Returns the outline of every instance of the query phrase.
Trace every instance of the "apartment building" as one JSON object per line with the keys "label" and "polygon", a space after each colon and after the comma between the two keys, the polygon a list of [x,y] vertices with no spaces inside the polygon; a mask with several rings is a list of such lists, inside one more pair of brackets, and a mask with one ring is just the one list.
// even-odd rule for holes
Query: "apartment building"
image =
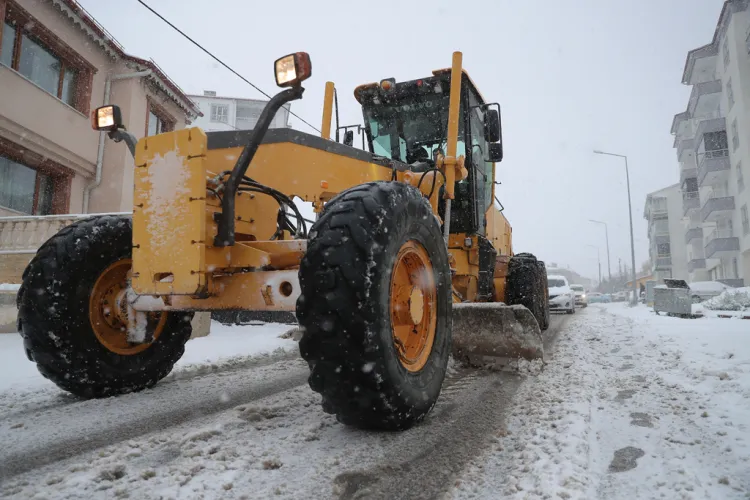
{"label": "apartment building", "polygon": [[106,102],[120,105],[125,126],[138,137],[184,127],[201,114],[200,110],[154,62],[127,54],[114,38],[73,0],[0,0],[0,188],[0,216],[130,211],[132,207],[133,163],[124,143],[116,144],[91,129],[89,113]]}
{"label": "apartment building", "polygon": [[750,188],[746,188],[745,179],[750,178],[750,13],[747,0],[728,0],[724,3],[711,43],[688,52],[681,83],[693,86],[686,110],[674,117],[671,130],[675,138],[683,205],[684,239],[688,261],[688,278],[693,281],[707,279],[720,280],[733,285],[750,284],[750,222],[747,217],[750,204]]}
{"label": "apartment building", "polygon": [[644,211],[644,217],[648,222],[647,228],[649,241],[649,254],[652,267],[651,274],[654,280],[660,281],[671,278],[689,280],[687,250],[684,242],[685,232],[683,221],[683,197],[681,185],[678,183],[651,193],[647,195]]}
{"label": "apartment building", "polygon": [[[217,96],[215,91],[206,90],[202,95],[188,95],[198,105],[203,115],[195,121],[195,125],[206,131],[247,130],[254,128],[267,101],[252,99]],[[289,127],[290,104],[286,104],[278,111],[271,124],[271,128],[285,128]]]}

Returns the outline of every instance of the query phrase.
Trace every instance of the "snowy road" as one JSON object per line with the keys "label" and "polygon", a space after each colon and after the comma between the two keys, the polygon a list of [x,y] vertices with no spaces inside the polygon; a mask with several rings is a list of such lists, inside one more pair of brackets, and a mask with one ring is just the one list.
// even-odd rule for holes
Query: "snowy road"
{"label": "snowy road", "polygon": [[29,371],[26,361],[8,372],[0,335],[0,498],[189,498],[314,498],[523,499],[564,498],[623,500],[660,498],[729,499],[750,498],[750,321],[710,318],[687,320],[656,316],[644,306],[631,309],[620,303],[592,306],[573,316],[555,316],[547,340],[550,362],[539,375],[528,377],[452,366],[438,404],[423,424],[403,433],[367,433],[342,426],[320,409],[319,398],[306,385],[307,368],[298,358],[294,341],[277,339],[281,330],[243,333],[249,350],[262,343],[264,355],[213,362],[212,355],[238,352],[238,338],[225,331],[189,343],[185,362],[169,377],[150,391],[103,400],[81,401],[63,394]]}
{"label": "snowy road", "polygon": [[[81,401],[44,385],[20,394],[10,389],[0,394],[0,497],[21,498],[219,498],[359,498],[436,497],[448,490],[465,467],[491,442],[487,434],[501,427],[507,410],[523,379],[513,374],[483,372],[453,366],[438,404],[425,423],[409,431],[389,434],[361,432],[342,426],[320,409],[319,397],[306,386],[307,368],[295,352],[286,351],[209,371],[181,370],[149,391],[101,400]],[[567,316],[555,316],[547,336],[548,348],[567,320]]]}

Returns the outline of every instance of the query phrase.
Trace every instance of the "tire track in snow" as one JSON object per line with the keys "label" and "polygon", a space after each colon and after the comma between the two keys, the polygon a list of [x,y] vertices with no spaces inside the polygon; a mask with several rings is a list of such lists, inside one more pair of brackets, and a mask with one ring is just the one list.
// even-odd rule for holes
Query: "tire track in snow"
{"label": "tire track in snow", "polygon": [[277,362],[268,366],[240,372],[219,373],[188,381],[177,380],[142,392],[104,399],[83,401],[78,404],[53,408],[28,416],[18,422],[5,422],[3,447],[0,451],[0,482],[18,474],[104,446],[184,423],[188,421],[224,411],[243,403],[256,400],[306,384],[309,369],[302,360]]}

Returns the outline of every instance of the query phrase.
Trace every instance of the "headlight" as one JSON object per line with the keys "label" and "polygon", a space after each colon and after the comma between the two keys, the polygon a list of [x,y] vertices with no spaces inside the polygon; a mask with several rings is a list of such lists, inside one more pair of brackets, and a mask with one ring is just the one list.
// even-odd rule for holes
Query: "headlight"
{"label": "headlight", "polygon": [[281,87],[287,87],[297,85],[311,76],[311,64],[309,55],[304,52],[293,53],[276,60],[274,64],[276,81],[277,85]]}
{"label": "headlight", "polygon": [[114,105],[107,105],[95,109],[92,114],[92,126],[93,130],[106,131],[116,130],[122,126],[122,122],[121,113],[119,107]]}

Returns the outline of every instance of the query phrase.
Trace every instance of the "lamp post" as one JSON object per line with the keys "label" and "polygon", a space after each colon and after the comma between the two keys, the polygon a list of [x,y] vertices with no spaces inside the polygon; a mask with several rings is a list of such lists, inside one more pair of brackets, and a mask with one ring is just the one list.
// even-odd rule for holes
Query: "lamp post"
{"label": "lamp post", "polygon": [[600,288],[601,286],[601,282],[602,278],[601,273],[601,267],[600,250],[598,246],[597,246],[589,244],[585,245],[588,247],[594,248],[597,250],[598,270],[598,284]]}
{"label": "lamp post", "polygon": [[602,221],[594,220],[589,219],[589,222],[600,224],[604,226],[605,230],[605,235],[607,254],[608,276],[610,283],[612,279],[611,272],[611,266],[610,253],[608,239],[608,232],[607,223]]}
{"label": "lamp post", "polygon": [[637,287],[635,262],[634,241],[631,195],[629,177],[629,173],[627,156],[618,154],[594,150],[595,154],[605,155],[618,157],[624,160],[626,175],[628,198],[630,229],[631,255],[632,273],[633,295],[631,298],[631,305],[637,305],[638,296]]}

